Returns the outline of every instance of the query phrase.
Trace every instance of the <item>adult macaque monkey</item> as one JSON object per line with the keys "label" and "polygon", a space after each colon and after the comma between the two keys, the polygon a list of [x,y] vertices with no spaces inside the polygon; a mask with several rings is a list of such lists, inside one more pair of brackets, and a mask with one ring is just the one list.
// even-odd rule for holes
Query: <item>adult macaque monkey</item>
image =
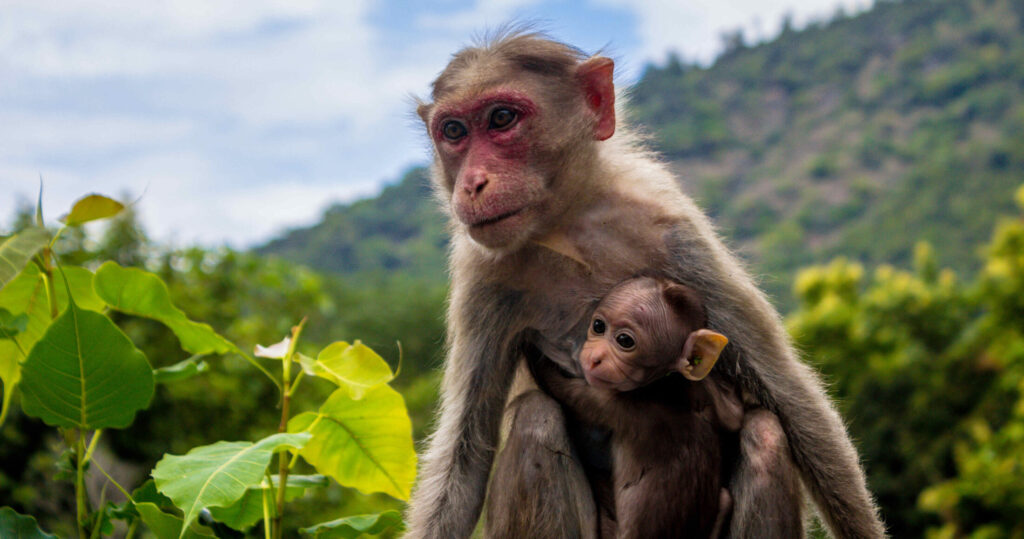
{"label": "adult macaque monkey", "polygon": [[[569,370],[596,303],[615,284],[647,268],[701,292],[708,314],[708,327],[731,337],[712,376],[723,375],[743,390],[745,397],[772,413],[748,414],[740,433],[740,456],[729,489],[735,502],[729,530],[732,537],[770,537],[772,512],[791,503],[775,501],[771,484],[795,462],[828,527],[838,537],[879,537],[884,534],[855,451],[816,374],[796,358],[777,313],[717,237],[705,215],[680,190],[673,176],[617,121],[612,59],[586,56],[578,50],[534,34],[506,33],[482,46],[459,51],[433,84],[432,102],[418,107],[435,148],[434,178],[437,192],[452,216],[451,288],[448,318],[448,352],[438,425],[421,460],[420,475],[407,517],[408,537],[468,538],[480,514],[512,380],[528,378],[527,370],[517,368],[525,354],[540,354]],[[518,469],[511,484],[494,485],[490,492],[519,497],[520,503],[504,507],[521,525],[521,537],[595,536],[600,477],[585,475],[594,448],[567,433],[587,431],[567,424],[558,404],[534,388],[513,401],[511,430],[499,468]]]}

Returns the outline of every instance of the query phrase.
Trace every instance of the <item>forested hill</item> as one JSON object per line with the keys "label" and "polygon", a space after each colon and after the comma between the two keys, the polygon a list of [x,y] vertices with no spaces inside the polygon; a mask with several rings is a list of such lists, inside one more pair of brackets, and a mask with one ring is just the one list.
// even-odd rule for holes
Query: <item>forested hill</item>
{"label": "forested hill", "polygon": [[[724,236],[748,261],[778,302],[786,306],[794,269],[840,255],[866,262],[908,264],[915,243],[923,239],[934,243],[940,264],[970,271],[981,261],[974,249],[985,241],[1000,215],[1013,212],[1012,191],[1024,181],[1024,3],[1009,0],[929,1],[878,2],[870,11],[850,17],[840,16],[796,32],[788,27],[772,42],[747,47],[739,34],[732,36],[729,49],[708,69],[672,58],[663,66],[650,66],[632,91],[632,119],[653,135],[654,143],[671,162],[689,193],[713,216]],[[397,272],[443,279],[444,226],[419,168],[376,198],[330,209],[319,225],[290,232],[258,250],[334,272]]]}
{"label": "forested hill", "polygon": [[445,268],[447,237],[444,220],[431,193],[427,171],[424,167],[410,170],[397,184],[386,187],[377,197],[358,201],[348,205],[337,205],[327,210],[321,222],[311,227],[295,229],[257,249],[261,253],[274,255],[305,264],[322,271],[345,274],[402,273],[439,282],[447,279]]}

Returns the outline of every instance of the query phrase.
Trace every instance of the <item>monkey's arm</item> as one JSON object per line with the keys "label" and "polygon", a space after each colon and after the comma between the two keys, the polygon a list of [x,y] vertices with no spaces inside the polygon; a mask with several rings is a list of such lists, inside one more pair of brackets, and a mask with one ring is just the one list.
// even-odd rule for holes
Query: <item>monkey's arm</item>
{"label": "monkey's arm", "polygon": [[828,527],[835,536],[843,538],[884,538],[885,531],[870,493],[857,454],[838,413],[824,391],[824,386],[816,372],[798,359],[778,314],[739,264],[715,236],[708,221],[695,207],[687,211],[693,220],[681,223],[668,239],[669,263],[666,270],[673,279],[701,291],[708,314],[708,325],[730,336],[730,344],[715,369],[723,369],[763,406],[776,415],[787,437],[793,458]]}
{"label": "monkey's arm", "polygon": [[553,362],[544,357],[528,356],[532,374],[540,387],[557,401],[569,408],[578,416],[586,422],[614,429],[620,426],[614,420],[623,415],[620,404],[612,393],[598,390],[590,386],[584,379],[565,376]]}
{"label": "monkey's arm", "polygon": [[420,459],[419,479],[406,516],[408,527],[407,538],[433,537],[446,539],[470,536],[481,511],[489,472],[498,441],[500,421],[518,355],[513,326],[517,317],[519,295],[496,285],[453,288],[449,316],[449,349],[442,386],[438,425]]}

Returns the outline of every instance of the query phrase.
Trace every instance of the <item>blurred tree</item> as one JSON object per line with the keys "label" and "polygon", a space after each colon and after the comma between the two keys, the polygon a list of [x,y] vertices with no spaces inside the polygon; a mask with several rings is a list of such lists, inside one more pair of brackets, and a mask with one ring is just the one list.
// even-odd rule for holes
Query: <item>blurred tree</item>
{"label": "blurred tree", "polygon": [[[803,269],[794,286],[800,305],[788,321],[792,335],[830,382],[867,466],[870,481],[893,537],[906,537],[1020,537],[1024,530],[1020,517],[1024,512],[1024,351],[1024,219],[1000,224],[988,252],[985,270],[976,283],[961,284],[950,270],[940,270],[932,247],[924,242],[917,245],[913,273],[880,266],[868,284],[862,266],[840,258],[827,266]],[[1024,210],[1024,187],[1017,193]]]}

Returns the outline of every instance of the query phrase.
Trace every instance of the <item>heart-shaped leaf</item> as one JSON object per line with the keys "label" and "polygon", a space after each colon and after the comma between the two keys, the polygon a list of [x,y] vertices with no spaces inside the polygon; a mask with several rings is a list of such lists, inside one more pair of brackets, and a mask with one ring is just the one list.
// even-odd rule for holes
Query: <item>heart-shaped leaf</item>
{"label": "heart-shaped leaf", "polygon": [[195,448],[182,456],[166,455],[157,464],[152,473],[158,490],[166,495],[184,512],[186,524],[193,522],[203,508],[229,506],[240,500],[248,489],[259,485],[274,453],[286,447],[299,448],[304,446],[311,437],[307,433],[294,434],[280,433],[268,437],[258,442],[218,442],[214,444]]}
{"label": "heart-shaped leaf", "polygon": [[124,205],[114,200],[104,196],[96,194],[92,194],[84,197],[75,202],[69,214],[60,219],[68,226],[78,226],[90,221],[111,217],[117,214],[124,209]]}
{"label": "heart-shaped leaf", "polygon": [[215,332],[209,325],[189,320],[184,313],[173,305],[167,287],[159,277],[151,273],[135,268],[124,268],[109,260],[101,266],[97,272],[94,281],[95,290],[100,298],[113,308],[119,311],[156,320],[162,323],[172,330],[178,338],[183,349],[194,355],[223,354],[238,351],[233,344]]}
{"label": "heart-shaped leaf", "polygon": [[342,341],[333,343],[322,350],[313,366],[314,374],[327,379],[348,390],[350,396],[358,401],[371,388],[387,383],[393,379],[394,375],[386,362],[370,348],[358,340],[352,345]]}
{"label": "heart-shaped leaf", "polygon": [[389,510],[378,514],[355,515],[301,529],[302,533],[312,535],[317,539],[355,539],[365,534],[372,535],[378,535],[402,524],[402,518],[400,512],[393,510]]}
{"label": "heart-shaped leaf", "polygon": [[37,522],[34,517],[19,514],[9,507],[0,508],[0,537],[5,538],[30,539],[57,539],[57,536],[43,532],[39,527]]}
{"label": "heart-shaped leaf", "polygon": [[19,233],[8,238],[0,245],[0,291],[21,272],[29,261],[37,252],[48,244],[50,240],[50,235],[45,229],[33,227],[24,230]]}
{"label": "heart-shaped leaf", "polygon": [[[3,403],[0,412],[0,425],[6,416],[14,388],[22,378],[20,362],[26,359],[27,355],[52,322],[50,315],[47,294],[40,270],[31,263],[0,292],[0,306],[19,317],[27,317],[24,330],[14,335],[13,341],[0,339],[0,378],[4,385]],[[58,306],[62,308],[68,304],[67,288],[70,288],[79,307],[99,311],[106,306],[93,292],[92,282],[93,274],[84,268],[76,267],[67,267],[54,274],[55,287]]]}
{"label": "heart-shaped leaf", "polygon": [[26,414],[41,419],[51,426],[76,427],[84,429],[123,428],[131,424],[137,411],[148,406],[155,390],[152,371],[144,355],[110,319],[98,313],[81,309],[72,301],[35,345],[22,366],[22,407]]}
{"label": "heart-shaped leaf", "polygon": [[364,492],[382,492],[407,501],[416,471],[416,456],[413,446],[411,424],[402,396],[390,386],[380,385],[367,391],[362,400],[353,400],[345,389],[335,390],[317,413],[307,412],[294,417],[288,424],[289,432],[310,431],[314,436],[299,453],[322,474],[330,476],[342,484],[356,488]]}

